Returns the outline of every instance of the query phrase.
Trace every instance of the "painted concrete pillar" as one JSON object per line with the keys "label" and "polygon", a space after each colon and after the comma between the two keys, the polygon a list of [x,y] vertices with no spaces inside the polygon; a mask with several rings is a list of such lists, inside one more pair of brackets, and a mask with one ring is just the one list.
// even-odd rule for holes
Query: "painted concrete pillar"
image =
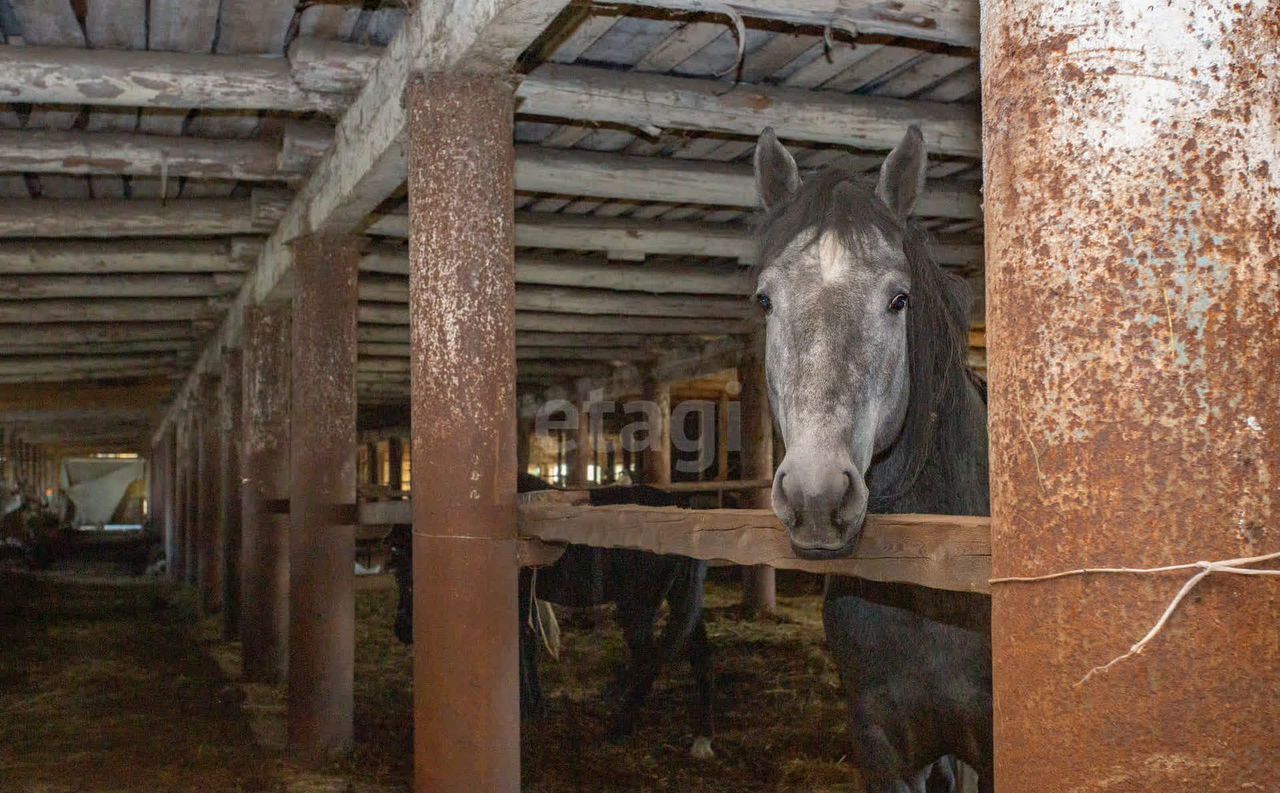
{"label": "painted concrete pillar", "polygon": [[[742,423],[741,475],[744,480],[770,479],[774,476],[773,425],[769,404],[764,362],[764,342],[762,333],[756,333],[748,340],[739,371],[741,419]],[[747,616],[770,614],[776,610],[776,577],[774,568],[764,565],[751,565],[743,568],[743,586],[742,611]],[[769,490],[759,490],[755,494],[751,507],[765,509],[770,507]]]}
{"label": "painted concrete pillar", "polygon": [[352,747],[354,651],[354,534],[356,494],[356,351],[358,238],[350,237],[304,237],[293,243],[295,283],[291,343],[290,540],[288,736],[290,754],[303,762],[319,762],[329,756],[348,752]]}
{"label": "painted concrete pillar", "polygon": [[[1280,61],[1280,17],[1275,3],[1180,0],[1157,4],[1092,0],[990,0],[983,5],[982,48],[990,426],[994,576],[1035,576],[1086,567],[1149,567],[1260,555],[1280,550],[1280,332]],[[1190,573],[1098,575],[993,585],[996,782],[1002,793],[1033,791],[1260,790],[1274,786],[1280,745],[1280,579],[1213,574],[1199,585],[1142,653],[1088,675],[1126,652],[1155,623]]]}
{"label": "painted concrete pillar", "polygon": [[289,517],[285,509],[290,493],[290,308],[289,304],[253,307],[246,312],[243,356],[242,411],[243,486],[240,490],[242,527],[240,572],[242,600],[240,626],[244,675],[248,680],[275,684],[285,681],[288,667],[289,587]]}
{"label": "painted concrete pillar", "polygon": [[414,554],[415,790],[421,793],[510,793],[520,788],[516,523],[516,379],[514,329],[513,89],[505,79],[453,74],[413,80],[409,88],[410,299],[414,481],[430,484],[414,490]]}
{"label": "painted concrete pillar", "polygon": [[222,449],[221,423],[219,417],[219,377],[211,375],[200,377],[197,416],[198,475],[197,480],[199,510],[196,521],[197,541],[197,577],[200,609],[205,615],[221,611],[225,565],[222,538],[220,485]]}
{"label": "painted concrete pillar", "polygon": [[242,504],[241,483],[242,459],[241,425],[242,407],[242,352],[236,348],[224,351],[221,390],[219,397],[221,445],[222,451],[219,479],[219,522],[221,529],[224,571],[223,580],[223,618],[224,638],[230,640],[238,637],[241,608],[241,583],[240,566],[242,535]]}
{"label": "painted concrete pillar", "polygon": [[661,487],[671,483],[671,401],[669,384],[658,379],[650,372],[646,372],[642,384],[642,400],[653,406],[647,418],[653,424],[647,447],[641,453],[641,469],[642,481],[646,484]]}

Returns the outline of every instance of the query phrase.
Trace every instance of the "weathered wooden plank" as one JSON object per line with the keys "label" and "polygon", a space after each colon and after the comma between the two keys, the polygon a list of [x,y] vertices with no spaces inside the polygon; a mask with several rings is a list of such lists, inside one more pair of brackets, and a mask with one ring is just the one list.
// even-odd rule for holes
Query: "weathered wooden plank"
{"label": "weathered wooden plank", "polygon": [[[359,227],[374,208],[401,186],[406,172],[404,151],[407,116],[401,100],[411,74],[444,71],[475,71],[504,74],[569,0],[492,0],[481,3],[445,0],[418,6],[400,27],[354,101],[343,101],[346,110],[335,133],[335,144],[313,171],[264,248],[250,280],[243,287],[225,321],[178,392],[175,406],[191,393],[200,374],[214,365],[222,345],[234,343],[243,323],[242,313],[248,306],[271,297],[286,280],[292,263],[288,243],[306,233],[351,231]],[[156,433],[163,432],[174,413],[170,410]]]}
{"label": "weathered wooden plank", "polygon": [[637,128],[673,128],[756,136],[764,126],[773,126],[781,138],[888,150],[897,144],[908,124],[920,124],[930,152],[979,158],[982,152],[977,110],[964,106],[773,87],[738,85],[728,90],[721,81],[611,71],[558,64],[543,64],[522,82],[517,95],[525,101],[521,111],[551,117],[622,124]]}
{"label": "weathered wooden plank", "polygon": [[116,342],[44,344],[28,343],[25,339],[16,344],[4,346],[4,353],[11,355],[46,355],[55,356],[78,355],[116,355],[133,353],[184,352],[194,355],[196,351],[194,338],[145,341],[120,341]]}
{"label": "weathered wooden plank", "polygon": [[[751,208],[758,204],[753,172],[750,166],[715,162],[690,162],[661,158],[566,150],[524,145],[517,147],[516,184],[517,190],[645,201],[699,204]],[[917,205],[917,214],[923,217],[977,218],[982,216],[976,185],[941,182],[930,182]],[[905,126],[895,128],[899,139]]]}
{"label": "weathered wooden plank", "polygon": [[[516,291],[517,311],[550,312],[572,314],[638,316],[740,320],[752,315],[754,305],[744,297],[694,296],[632,292],[619,292],[607,289],[590,289],[549,286],[525,286]],[[367,307],[371,315],[399,317],[403,311],[405,325],[408,321],[408,284],[406,279],[368,276],[361,278],[359,286],[362,316]]]}
{"label": "weathered wooden plank", "polygon": [[[748,296],[754,291],[754,280],[744,268],[718,265],[621,265],[588,260],[580,260],[530,255],[518,255],[516,263],[516,284],[617,290],[656,293],[674,293]],[[364,273],[408,276],[408,258],[406,251],[375,249],[361,258],[360,271]],[[362,285],[369,284],[371,288],[365,299],[407,301],[407,280],[403,278],[393,281],[377,281],[369,276],[362,276]]]}
{"label": "weathered wooden plank", "polygon": [[16,324],[0,324],[0,349],[13,349],[25,344],[52,344],[69,345],[181,339],[186,340],[194,337],[191,322],[137,321],[116,321],[96,323],[76,320],[63,324],[29,324],[25,319]]}
{"label": "weathered wooden plank", "polygon": [[785,531],[771,510],[684,510],[677,508],[631,507],[596,507],[533,503],[520,506],[520,533],[549,542],[570,542],[603,547],[628,548],[745,565],[766,564],[777,568],[856,576],[873,580],[911,583],[941,589],[986,592],[990,575],[990,526],[988,518],[922,515],[870,515],[852,559],[808,562],[795,556]]}
{"label": "weathered wooden plank", "polygon": [[655,8],[721,13],[725,6],[731,7],[743,17],[772,20],[810,27],[822,28],[833,25],[846,29],[854,29],[863,34],[881,34],[976,48],[978,44],[978,3],[973,0],[916,0],[888,3],[871,0],[733,0],[723,3],[709,3],[705,0],[629,0],[630,4]]}
{"label": "weathered wooden plank", "polygon": [[166,202],[147,200],[122,200],[64,201],[47,199],[38,201],[15,201],[8,204],[0,215],[0,238],[119,238],[135,236],[192,237],[263,234],[270,227],[255,222],[250,202],[243,199],[184,199]]}
{"label": "weathered wooden plank", "polygon": [[100,274],[88,275],[60,274],[20,275],[5,275],[0,295],[0,301],[59,298],[179,297],[209,297],[230,295],[240,286],[243,277],[238,274],[179,273],[175,274]]}
{"label": "weathered wooden plank", "polygon": [[131,372],[148,369],[165,370],[185,361],[191,357],[173,353],[156,354],[155,353],[100,356],[75,355],[41,356],[16,356],[0,355],[0,376],[14,376],[27,375],[34,376],[72,373],[127,371]]}
{"label": "weathered wooden plank", "polygon": [[219,312],[219,301],[200,298],[129,298],[125,299],[61,299],[34,301],[0,301],[0,323],[34,323],[117,322],[164,322],[205,320],[215,318]]}
{"label": "weathered wooden plank", "polygon": [[[987,592],[990,575],[990,519],[983,517],[920,515],[869,515],[853,557],[844,560],[808,561],[795,556],[785,531],[771,510],[689,510],[671,507],[606,506],[596,507],[543,501],[519,504],[520,535],[550,543],[572,543],[608,548],[623,548],[745,565],[761,564],[822,574],[850,575],[874,580],[908,583],[955,591]],[[361,523],[411,523],[411,501],[391,502],[370,502],[360,506]]]}
{"label": "weathered wooden plank", "polygon": [[0,130],[0,170],[29,173],[55,173],[181,177],[204,179],[231,179],[251,181],[278,181],[298,177],[298,172],[288,173],[281,170],[280,145],[264,140],[226,140],[129,134],[116,132],[42,131]]}
{"label": "weathered wooden plank", "polygon": [[263,109],[338,114],[350,103],[346,96],[302,90],[291,78],[289,62],[282,58],[154,52],[117,51],[46,47],[0,47],[0,93],[8,101],[105,106],[225,109]]}
{"label": "weathered wooden plank", "polygon": [[[571,314],[531,311],[517,311],[516,326],[518,332],[648,335],[670,336],[675,335],[722,336],[746,332],[744,325],[737,320],[663,317]],[[362,303],[359,310],[359,322],[373,326],[389,326],[380,329],[376,340],[408,343],[408,308],[395,304]]]}
{"label": "weathered wooden plank", "polygon": [[157,273],[242,272],[246,265],[232,256],[229,245],[226,241],[210,240],[184,240],[163,242],[147,241],[12,241],[0,242],[0,275],[55,273],[82,274],[105,273]]}

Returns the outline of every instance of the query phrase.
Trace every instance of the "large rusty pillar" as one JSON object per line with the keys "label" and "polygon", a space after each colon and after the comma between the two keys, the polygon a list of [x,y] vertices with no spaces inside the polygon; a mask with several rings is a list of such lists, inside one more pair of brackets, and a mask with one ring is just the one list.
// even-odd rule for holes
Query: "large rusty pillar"
{"label": "large rusty pillar", "polygon": [[[742,447],[740,451],[741,475],[744,480],[770,479],[774,476],[773,428],[765,375],[763,333],[756,333],[748,339],[739,371]],[[746,617],[776,612],[776,576],[774,568],[764,565],[751,565],[743,568],[742,612]],[[758,490],[748,500],[753,508],[770,508],[768,490]]]}
{"label": "large rusty pillar", "polygon": [[288,737],[290,753],[303,762],[319,762],[325,757],[349,751],[352,745],[354,652],[354,537],[356,490],[356,350],[358,237],[304,237],[293,243],[295,282],[291,343],[291,498],[288,699]]}
{"label": "large rusty pillar", "polygon": [[243,486],[240,491],[242,527],[240,572],[242,605],[240,619],[243,671],[247,680],[279,684],[286,679],[288,660],[289,594],[289,516],[282,508],[290,495],[290,305],[284,304],[251,308],[246,312],[243,355],[242,414],[243,424],[242,447]]}
{"label": "large rusty pillar", "polygon": [[220,484],[222,445],[221,424],[219,414],[219,377],[212,375],[202,375],[199,384],[199,401],[197,413],[198,477],[197,482],[199,511],[196,523],[197,539],[197,582],[200,609],[205,614],[217,613],[221,610],[224,563],[222,538]]}
{"label": "large rusty pillar", "polygon": [[242,435],[241,431],[242,401],[242,352],[236,348],[224,351],[220,398],[221,466],[219,473],[220,510],[219,519],[222,540],[224,573],[223,578],[223,636],[230,640],[238,637],[241,601],[240,559],[242,538],[241,487]]}
{"label": "large rusty pillar", "polygon": [[507,80],[483,76],[434,75],[412,81],[409,89],[410,309],[412,350],[413,456],[415,481],[431,485],[414,489],[415,790],[421,793],[514,793],[520,786],[516,524],[516,417],[514,321],[513,88]]}
{"label": "large rusty pillar", "polygon": [[[1280,550],[1280,332],[1280,62],[1280,11],[1274,1],[1176,0],[1155,5],[1087,0],[989,0],[984,6],[982,53],[994,576],[1032,576],[1086,567],[1139,568],[1259,555]],[[1002,793],[1033,791],[1261,790],[1274,788],[1280,744],[1280,579],[1216,574],[1201,582],[1142,653],[1084,677],[1124,653],[1152,627],[1190,574],[1080,576],[993,586],[996,782]]]}
{"label": "large rusty pillar", "polygon": [[669,384],[660,380],[650,371],[645,371],[642,384],[642,400],[649,405],[646,418],[651,424],[646,447],[641,450],[641,469],[642,481],[646,484],[661,487],[671,483],[671,401]]}

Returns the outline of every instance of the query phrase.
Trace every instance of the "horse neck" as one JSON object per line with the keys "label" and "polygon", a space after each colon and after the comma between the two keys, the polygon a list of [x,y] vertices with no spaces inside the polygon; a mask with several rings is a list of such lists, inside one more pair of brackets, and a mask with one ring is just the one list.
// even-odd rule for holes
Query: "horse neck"
{"label": "horse neck", "polygon": [[910,488],[881,511],[893,513],[918,513],[976,515],[989,515],[989,495],[986,403],[969,377],[962,373],[958,379],[959,397],[950,401],[950,407],[938,416],[930,443],[930,450],[922,469]]}

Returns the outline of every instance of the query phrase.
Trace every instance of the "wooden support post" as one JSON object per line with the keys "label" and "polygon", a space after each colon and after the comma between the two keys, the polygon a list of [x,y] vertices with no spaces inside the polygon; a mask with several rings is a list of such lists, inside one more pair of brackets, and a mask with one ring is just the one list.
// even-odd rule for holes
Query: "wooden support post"
{"label": "wooden support post", "polygon": [[183,583],[189,586],[195,586],[197,578],[198,521],[200,513],[198,481],[199,477],[199,446],[195,413],[196,407],[189,404],[185,418],[185,433],[186,439],[184,453],[186,463],[184,472],[183,555]]}
{"label": "wooden support post", "polygon": [[366,473],[366,480],[365,484],[376,486],[381,485],[381,480],[377,442],[367,442],[365,446],[368,465]]}
{"label": "wooden support post", "polygon": [[669,384],[660,380],[651,371],[645,373],[643,384],[643,401],[649,404],[647,418],[651,425],[646,448],[641,450],[642,481],[647,484],[659,487],[671,483],[671,409]]}
{"label": "wooden support post", "polygon": [[[765,377],[763,333],[756,333],[747,342],[740,369],[742,426],[741,475],[743,479],[771,479],[774,473],[773,454],[773,429]],[[771,614],[776,610],[775,569],[766,565],[754,565],[743,568],[742,613],[748,617]],[[748,506],[762,508],[769,507],[768,498],[762,490]]]}
{"label": "wooden support post", "polygon": [[[1257,556],[1280,551],[1276,514],[1280,465],[1280,307],[1276,87],[1280,32],[1274,3],[1174,0],[1158,7],[1096,0],[990,0],[981,7],[989,325],[991,505],[995,578],[1099,567],[1143,568]],[[1273,787],[1280,741],[1280,675],[1280,578],[1214,572],[1183,599],[1141,654],[1119,659],[1150,630],[1195,572],[1195,568],[1174,573],[1091,575],[992,585],[995,782],[1001,792],[1126,790],[1235,791]]]}
{"label": "wooden support post", "polygon": [[569,450],[569,458],[567,484],[571,486],[583,486],[589,483],[588,468],[592,458],[592,452],[589,415],[588,405],[581,395],[576,404],[577,410],[577,427],[571,439],[572,445]]}
{"label": "wooden support post", "polygon": [[419,793],[510,793],[520,788],[516,506],[516,417],[514,323],[513,91],[506,77],[440,74],[412,80],[409,89],[410,302],[413,378],[412,390],[415,479],[432,485],[416,489],[414,500],[414,560],[415,790]]}
{"label": "wooden support post", "polygon": [[185,453],[186,435],[184,418],[180,414],[171,425],[173,440],[173,454],[170,468],[171,484],[171,492],[170,497],[171,507],[169,519],[172,550],[168,558],[167,566],[168,578],[171,583],[182,584],[185,580],[185,558],[186,548],[184,531],[186,503],[185,480],[186,457]]}
{"label": "wooden support post", "polygon": [[[727,389],[720,394],[717,407],[716,451],[717,457],[717,472],[715,477],[717,481],[728,481],[729,453],[729,446],[728,442],[730,429],[729,414],[730,397]],[[721,506],[723,506],[723,494],[721,490]]]}
{"label": "wooden support post", "polygon": [[163,464],[162,510],[162,525],[165,542],[166,572],[170,581],[176,581],[175,568],[177,561],[178,540],[177,535],[178,524],[176,513],[178,506],[177,481],[177,428],[171,424],[166,427],[161,444]]}
{"label": "wooden support post", "polygon": [[198,497],[199,510],[196,524],[198,536],[197,573],[200,609],[205,614],[213,614],[221,611],[225,565],[222,538],[220,480],[222,465],[222,439],[219,402],[219,379],[211,374],[201,377],[197,415],[198,451]]}
{"label": "wooden support post", "polygon": [[356,410],[355,381],[358,238],[311,236],[294,242],[296,292],[293,303],[291,377],[291,476],[290,589],[288,742],[291,755],[312,764],[351,750],[353,723],[354,632],[354,562]]}
{"label": "wooden support post", "polygon": [[288,665],[289,591],[289,516],[277,506],[287,502],[290,492],[290,306],[284,304],[252,308],[246,312],[243,363],[242,407],[243,425],[243,459],[241,571],[241,631],[243,670],[246,680],[274,684],[285,681]]}
{"label": "wooden support post", "polygon": [[242,351],[230,348],[224,355],[220,397],[221,465],[219,480],[220,512],[224,570],[223,581],[223,637],[230,640],[238,638],[241,609],[241,584],[240,565],[242,540],[241,483],[242,461]]}
{"label": "wooden support post", "polygon": [[393,436],[388,439],[389,469],[388,487],[394,490],[401,490],[403,486],[403,468],[404,446],[399,436]]}
{"label": "wooden support post", "polygon": [[527,473],[529,468],[534,428],[534,418],[530,416],[519,416],[517,422],[517,469],[519,473]]}

